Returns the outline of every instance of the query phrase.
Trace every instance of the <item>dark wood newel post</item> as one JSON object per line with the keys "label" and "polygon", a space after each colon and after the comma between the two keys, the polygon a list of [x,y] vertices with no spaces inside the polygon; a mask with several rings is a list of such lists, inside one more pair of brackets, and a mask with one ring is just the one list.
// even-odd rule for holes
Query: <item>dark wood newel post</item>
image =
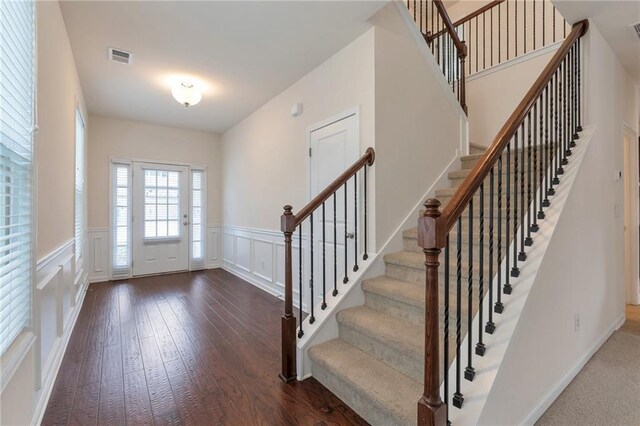
{"label": "dark wood newel post", "polygon": [[445,240],[441,218],[440,203],[437,199],[428,199],[424,205],[426,209],[423,216],[419,219],[418,230],[418,243],[423,249],[425,256],[426,275],[425,288],[425,331],[424,386],[423,394],[418,403],[418,425],[431,426],[446,426],[446,407],[440,396],[439,371],[439,327],[438,278],[439,256]]}
{"label": "dark wood newel post", "polygon": [[461,66],[460,75],[460,94],[459,92],[461,106],[465,113],[468,114],[468,111],[466,101],[466,66],[467,48],[466,41],[461,41],[462,45],[462,50],[458,54],[460,61],[460,68]]}
{"label": "dark wood newel post", "polygon": [[293,297],[292,266],[292,235],[295,230],[295,223],[296,219],[292,212],[292,208],[289,204],[284,207],[284,213],[281,217],[281,229],[284,233],[285,269],[285,311],[281,321],[282,347],[282,371],[279,377],[285,382],[296,380],[296,319],[293,315]]}

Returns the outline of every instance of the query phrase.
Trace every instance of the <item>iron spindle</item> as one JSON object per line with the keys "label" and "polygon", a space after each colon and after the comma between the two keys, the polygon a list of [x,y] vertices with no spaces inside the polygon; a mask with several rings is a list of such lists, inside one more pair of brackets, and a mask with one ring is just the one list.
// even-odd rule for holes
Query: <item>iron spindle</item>
{"label": "iron spindle", "polygon": [[[537,220],[544,219],[543,204],[543,199],[546,192],[543,187],[544,177],[544,166],[545,156],[544,151],[545,147],[544,132],[544,108],[545,102],[546,86],[539,98],[539,149],[538,153],[540,158],[538,163],[538,177],[536,181],[538,184],[540,189],[537,193],[534,185],[534,194],[539,194],[539,201],[538,203],[539,209],[534,206],[534,214]],[[537,221],[535,222],[536,229],[531,231],[537,232],[538,228]]]}
{"label": "iron spindle", "polygon": [[532,182],[532,138],[535,144],[536,131],[535,126],[537,119],[536,112],[537,114],[537,105],[535,102],[533,108],[534,113],[533,116],[529,112],[528,117],[528,126],[527,149],[527,203],[525,211],[527,212],[527,236],[524,242],[526,246],[531,246],[533,242],[531,236],[531,229],[532,225],[531,214],[532,194],[531,190]]}
{"label": "iron spindle", "polygon": [[556,38],[556,10],[554,5],[553,8],[553,24],[552,22],[553,30],[553,41],[555,44]]}
{"label": "iron spindle", "polygon": [[448,417],[449,382],[449,319],[450,311],[449,307],[450,301],[449,288],[450,290],[450,247],[449,234],[447,234],[446,239],[444,257],[444,326],[443,349],[443,360],[444,364],[443,368],[444,376],[444,402],[447,407],[447,419]]}
{"label": "iron spindle", "polygon": [[326,309],[327,306],[326,301],[326,240],[326,233],[325,210],[325,204],[323,201],[322,206],[322,273],[323,295],[323,299],[321,307],[322,310]]}
{"label": "iron spindle", "polygon": [[358,209],[357,186],[357,172],[354,176],[354,262],[353,271],[355,272],[359,270],[358,261],[358,226],[357,228],[358,220]]}
{"label": "iron spindle", "polygon": [[564,174],[564,170],[562,166],[567,164],[566,153],[566,92],[566,74],[564,69],[565,67],[565,63],[563,60],[560,65],[561,74],[560,75],[560,94],[561,108],[560,114],[561,114],[559,123],[560,129],[560,142],[561,140],[559,156],[560,154],[560,166],[558,170],[558,174],[560,175]]}
{"label": "iron spindle", "polygon": [[[519,275],[518,260],[518,213],[518,203],[519,161],[519,153],[520,149],[519,142],[519,129],[515,131],[514,140],[514,145],[515,149],[514,156],[514,184],[513,191],[514,197],[513,228],[512,226],[513,234],[513,265],[510,273],[512,277],[516,277]],[[511,287],[508,292],[504,292],[511,295]]]}
{"label": "iron spindle", "polygon": [[345,181],[344,188],[344,274],[343,283],[345,284],[349,282],[348,273],[348,225],[347,227],[348,221],[348,216],[347,199],[348,201],[347,192],[347,181]]}
{"label": "iron spindle", "polygon": [[[511,198],[511,165],[510,167],[511,160],[511,140],[507,145],[507,173],[506,196],[506,204],[505,249],[506,258],[505,269],[505,283],[503,287],[503,292],[506,294],[512,294],[512,287],[510,283],[510,254],[509,250],[510,237]],[[514,233],[514,242],[516,239],[517,234]],[[517,177],[517,172],[513,174]],[[515,156],[517,159],[517,154]]]}
{"label": "iron spindle", "polygon": [[483,69],[486,69],[486,23],[485,19],[486,13],[482,13],[483,29]]}
{"label": "iron spindle", "polygon": [[[494,311],[497,313],[502,313],[504,309],[501,298],[502,292],[501,275],[502,271],[501,267],[502,255],[502,174],[503,170],[502,165],[502,156],[498,160],[498,201],[497,234],[498,238],[497,249],[497,301],[494,307]],[[507,283],[508,286],[508,263],[506,269]],[[509,157],[509,145],[507,145],[507,160]],[[509,170],[507,167],[507,185],[509,180],[508,174]],[[508,221],[507,223],[506,229],[507,231],[507,240],[508,238]],[[509,215],[507,206],[507,222]],[[508,262],[508,250],[507,252],[506,262]],[[492,328],[495,329],[495,324]]]}
{"label": "iron spindle", "polygon": [[515,52],[514,57],[518,57],[518,14],[517,9],[518,3],[516,0],[514,3],[514,18],[515,38]]}
{"label": "iron spindle", "polygon": [[[550,206],[550,202],[548,198],[551,185],[550,177],[551,157],[550,159],[551,151],[551,142],[549,138],[550,114],[550,109],[549,105],[551,100],[550,92],[551,80],[546,86],[544,91],[545,93],[545,107],[544,122],[545,144],[545,156],[544,172],[545,188],[543,188],[544,195],[544,199],[541,204],[541,207],[549,207]],[[544,213],[542,208],[541,209],[539,215],[541,219],[544,218]],[[551,103],[551,109],[553,106]]]}
{"label": "iron spindle", "polygon": [[468,281],[467,320],[467,331],[468,353],[467,366],[465,369],[465,379],[472,382],[475,376],[475,371],[472,365],[472,354],[473,342],[472,333],[473,315],[472,311],[473,303],[473,199],[470,200],[468,207],[468,219],[469,223],[468,238]]}
{"label": "iron spindle", "polygon": [[[527,16],[526,11],[527,13],[526,6],[526,0],[523,0],[523,15],[524,13],[523,19],[523,23],[524,29],[523,33],[524,53],[525,55],[527,52]],[[523,145],[524,147],[524,143],[523,141]]]}
{"label": "iron spindle", "polygon": [[[525,149],[526,151],[525,142],[525,122],[523,121],[521,125],[521,148],[520,152],[521,160],[521,167],[520,194],[520,245],[520,251],[518,255],[518,261],[526,261],[526,254],[524,250],[525,244],[525,204]],[[530,111],[527,115],[530,124]],[[528,134],[530,138],[530,126],[528,128]]]}
{"label": "iron spindle", "polygon": [[581,105],[582,107],[581,101],[582,97],[581,88],[582,81],[581,83],[581,39],[578,39],[577,42],[577,110],[578,114],[577,115],[578,119],[577,124],[577,132],[581,132],[583,130],[581,124],[582,126],[582,110]]}
{"label": "iron spindle", "polygon": [[554,117],[554,137],[553,146],[554,150],[553,155],[553,169],[554,177],[552,181],[552,187],[550,195],[554,195],[555,193],[553,186],[560,183],[559,178],[558,170],[560,169],[559,156],[558,156],[560,149],[560,137],[558,121],[559,101],[559,73],[556,69],[554,76],[554,91],[555,107],[553,111]]}
{"label": "iron spindle", "polygon": [[507,62],[510,58],[509,53],[509,6],[510,1],[506,1],[506,50]]}
{"label": "iron spindle", "polygon": [[542,29],[543,27],[542,34],[542,46],[544,47],[546,44],[546,14],[545,5],[546,1],[542,1]]}
{"label": "iron spindle", "polygon": [[461,318],[462,314],[461,310],[462,300],[461,296],[462,292],[462,259],[461,255],[462,247],[462,217],[460,216],[457,223],[457,240],[456,263],[456,391],[453,396],[453,405],[458,408],[462,407],[464,399],[460,386],[461,366],[461,353],[460,349],[461,343]]}
{"label": "iron spindle", "polygon": [[483,310],[484,288],[484,183],[481,183],[479,190],[479,195],[480,199],[479,206],[479,275],[478,279],[479,287],[479,304],[478,341],[475,348],[475,353],[480,356],[484,355],[486,351],[486,347],[483,342]]}
{"label": "iron spindle", "polygon": [[566,142],[565,153],[565,164],[568,164],[568,157],[572,155],[571,146],[573,131],[572,127],[571,107],[571,93],[572,89],[571,84],[571,70],[570,72],[571,64],[571,49],[565,58],[565,95],[565,106],[566,110],[565,117],[566,123],[565,138]]}
{"label": "iron spindle", "polygon": [[299,252],[299,325],[298,338],[301,338],[304,334],[302,325],[303,321],[303,309],[302,311],[303,303],[303,284],[302,269],[303,265],[302,242],[302,222],[299,226],[298,236],[299,242],[298,250]]}
{"label": "iron spindle", "polygon": [[494,241],[494,189],[495,191],[494,182],[494,175],[495,165],[490,172],[489,214],[489,272],[488,276],[489,282],[489,299],[488,320],[485,326],[485,332],[492,334],[495,330],[495,325],[493,321],[494,287],[493,283]]}
{"label": "iron spindle", "polygon": [[367,170],[368,166],[366,164],[364,167],[364,227],[364,249],[363,260],[368,260],[368,199],[367,180],[368,182],[367,175]]}
{"label": "iron spindle", "polygon": [[[536,129],[536,133],[534,134],[533,153],[533,188],[532,192],[533,196],[533,210],[529,212],[533,217],[533,222],[530,228],[531,232],[537,232],[539,229],[537,222],[538,202],[538,191],[537,193],[538,181],[542,186],[541,175],[541,169],[542,157],[541,153],[543,140],[542,139],[542,104],[543,94],[541,94],[534,105],[534,120],[537,124]],[[538,151],[540,151],[540,162],[538,162]],[[543,194],[540,191],[540,196]]]}
{"label": "iron spindle", "polygon": [[574,43],[572,50],[572,73],[571,71],[572,79],[572,122],[573,136],[571,144],[571,147],[575,147],[575,142],[579,137],[577,127],[578,127],[577,110],[577,48],[577,43]]}
{"label": "iron spindle", "polygon": [[535,50],[536,48],[536,18],[537,20],[536,11],[536,0],[534,0],[533,3],[533,25],[532,23],[533,29],[533,46],[532,50]]}
{"label": "iron spindle", "polygon": [[490,49],[491,47],[490,62],[491,66],[495,65],[494,64],[493,53],[494,53],[493,34],[493,9],[494,8],[490,9],[490,24],[491,28],[490,33]]}
{"label": "iron spindle", "polygon": [[335,191],[333,194],[333,250],[334,248],[333,256],[334,262],[333,260],[334,272],[334,288],[332,293],[334,297],[338,294],[337,283],[337,196]]}
{"label": "iron spindle", "polygon": [[310,282],[309,280],[310,288],[310,318],[309,323],[312,324],[315,322],[314,309],[315,302],[314,295],[314,233],[313,212],[310,215],[310,277]]}

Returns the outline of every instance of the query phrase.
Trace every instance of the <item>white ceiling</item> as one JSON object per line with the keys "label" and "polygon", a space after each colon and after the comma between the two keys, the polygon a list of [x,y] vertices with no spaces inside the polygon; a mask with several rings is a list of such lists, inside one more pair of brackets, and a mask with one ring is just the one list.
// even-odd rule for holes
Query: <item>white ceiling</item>
{"label": "white ceiling", "polygon": [[[63,1],[61,6],[88,110],[94,114],[220,133],[228,129],[327,59],[369,28],[367,21],[387,0],[374,1],[250,1],[204,2],[176,1],[165,2]],[[188,75],[202,83],[205,96],[200,104],[186,108],[177,103],[170,95],[171,82]],[[107,47],[123,49],[133,54],[132,64],[128,66],[108,61]]]}
{"label": "white ceiling", "polygon": [[640,83],[640,39],[635,35],[633,30],[630,26],[640,22],[640,0],[626,0],[622,1],[610,0],[589,1],[585,0],[574,1],[562,0],[554,0],[554,4],[566,20],[571,23],[588,18],[595,24],[616,54],[631,77]]}

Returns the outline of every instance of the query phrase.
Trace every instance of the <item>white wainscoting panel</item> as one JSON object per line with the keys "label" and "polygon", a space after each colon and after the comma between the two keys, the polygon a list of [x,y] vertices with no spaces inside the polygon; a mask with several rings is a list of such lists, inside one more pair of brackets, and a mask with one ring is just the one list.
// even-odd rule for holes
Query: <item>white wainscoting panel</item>
{"label": "white wainscoting panel", "polygon": [[42,417],[63,357],[69,339],[82,304],[88,282],[85,274],[80,274],[80,282],[77,282],[76,269],[84,269],[83,265],[75,265],[74,240],[71,239],[37,262],[36,271],[36,284],[34,296],[34,330],[38,337],[35,344],[36,370],[36,378],[35,391],[39,393],[35,413],[34,422],[38,424]]}
{"label": "white wainscoting panel", "polygon": [[219,253],[221,252],[220,248],[221,242],[222,226],[218,225],[213,225],[209,224],[207,227],[206,242],[207,240],[207,256],[206,267],[209,269],[217,268],[222,266],[222,264]]}
{"label": "white wainscoting panel", "polygon": [[[226,270],[240,277],[267,292],[275,296],[282,298],[284,294],[284,237],[281,231],[277,231],[256,229],[233,226],[224,226],[221,231],[223,236],[222,249],[224,261],[221,266]],[[297,273],[298,269],[299,249],[296,238],[293,244],[292,250],[294,277],[294,303],[297,307],[299,303]],[[307,303],[304,299],[302,308],[306,311]]]}
{"label": "white wainscoting panel", "polygon": [[90,283],[108,281],[110,278],[110,253],[109,228],[93,228],[88,230],[88,261],[85,266],[87,270]]}

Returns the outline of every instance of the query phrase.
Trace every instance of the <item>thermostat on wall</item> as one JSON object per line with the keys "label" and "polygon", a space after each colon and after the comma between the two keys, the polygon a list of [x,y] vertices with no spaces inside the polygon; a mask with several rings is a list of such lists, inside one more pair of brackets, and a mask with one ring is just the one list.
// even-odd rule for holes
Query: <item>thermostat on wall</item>
{"label": "thermostat on wall", "polygon": [[303,110],[303,105],[301,102],[297,102],[291,109],[291,115],[292,117],[296,117],[302,114]]}

